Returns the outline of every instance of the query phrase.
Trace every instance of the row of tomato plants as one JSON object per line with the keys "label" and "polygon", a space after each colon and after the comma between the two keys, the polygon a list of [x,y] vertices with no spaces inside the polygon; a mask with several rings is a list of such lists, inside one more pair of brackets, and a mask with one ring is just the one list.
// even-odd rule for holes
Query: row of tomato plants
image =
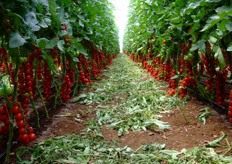
{"label": "row of tomato plants", "polygon": [[[33,127],[38,127],[40,126],[39,122],[41,114],[48,116],[48,111],[45,103],[50,100],[52,96],[56,96],[53,105],[55,109],[58,103],[66,103],[71,97],[71,92],[74,92],[73,97],[78,93],[78,86],[91,85],[93,79],[97,79],[103,68],[111,64],[112,60],[115,55],[106,54],[92,47],[92,58],[86,59],[83,54],[79,54],[77,57],[79,61],[75,62],[70,58],[64,55],[60,55],[59,50],[56,48],[50,50],[49,56],[54,59],[53,61],[52,68],[50,68],[47,60],[43,58],[41,49],[35,48],[33,53],[29,54],[27,58],[20,62],[17,62],[15,66],[10,62],[3,62],[1,72],[3,75],[9,74],[9,82],[12,87],[4,87],[1,94],[2,97],[0,111],[0,140],[3,142],[13,137],[17,137],[17,141],[18,141],[26,145],[37,138]],[[43,112],[38,112],[36,105],[37,101],[41,101],[43,105]],[[5,59],[9,57],[4,48],[0,48],[0,55],[5,56]],[[31,115],[34,115],[36,122],[29,121]],[[55,87],[55,91],[52,91],[52,87]]]}
{"label": "row of tomato plants", "polygon": [[153,77],[167,81],[169,89],[168,94],[172,95],[179,94],[181,98],[185,98],[189,90],[195,91],[198,97],[214,102],[225,109],[229,117],[229,121],[232,122],[232,102],[230,94],[232,73],[232,60],[231,56],[232,48],[232,24],[231,20],[232,14],[232,5],[230,1],[216,0],[176,0],[164,1],[160,0],[150,1],[140,0],[142,1],[131,1],[129,19],[124,40],[124,50],[133,60],[142,62],[143,68],[148,70]]}
{"label": "row of tomato plants", "polygon": [[[48,61],[43,58],[41,49],[35,48],[34,52],[28,55],[28,58],[20,63],[18,63],[14,67],[11,62],[4,61],[1,67],[1,74],[9,74],[9,81],[15,90],[11,88],[3,88],[1,97],[4,95],[5,100],[2,100],[0,111],[0,120],[2,123],[0,127],[0,135],[8,136],[10,123],[15,122],[18,129],[18,140],[23,143],[26,144],[35,139],[35,135],[33,132],[33,128],[26,122],[29,118],[29,111],[28,106],[31,102],[35,112],[37,112],[35,107],[33,105],[35,101],[39,98],[43,101],[48,100],[52,94],[52,86],[55,86],[56,90],[56,101],[60,101],[65,102],[70,99],[70,95],[74,86],[77,85],[87,84],[92,85],[92,79],[96,79],[98,76],[106,66],[111,64],[113,56],[109,54],[105,56],[102,51],[97,51],[93,46],[92,59],[86,59],[83,54],[78,55],[79,62],[74,62],[66,56],[58,56],[60,51],[56,48],[50,50],[50,55],[54,60],[54,65],[57,69],[49,69]],[[0,55],[7,59],[8,55],[4,48],[0,48]],[[16,92],[16,100],[14,101],[12,96],[13,92]],[[44,106],[44,110],[46,110],[46,106]],[[42,97],[35,96],[37,95]]]}
{"label": "row of tomato plants", "polygon": [[[6,155],[6,163],[9,162],[9,156],[13,138],[17,138],[19,142],[26,145],[36,139],[36,132],[33,128],[40,126],[41,114],[49,115],[48,110],[46,105],[52,100],[54,110],[58,104],[67,102],[72,96],[77,94],[79,87],[83,85],[92,85],[92,79],[97,78],[104,68],[111,63],[113,56],[119,52],[118,33],[114,20],[111,3],[107,0],[81,0],[77,1],[71,0],[38,0],[26,1],[4,0],[0,2],[0,17],[2,21],[0,25],[0,77],[1,81],[0,86],[0,143],[7,140]],[[43,108],[42,112],[37,109],[38,104],[42,104]],[[31,121],[31,117],[36,118]]]}
{"label": "row of tomato plants", "polygon": [[231,86],[230,79],[231,74],[232,66],[230,61],[231,59],[229,55],[226,51],[223,51],[224,58],[226,59],[227,66],[223,69],[218,69],[218,61],[208,49],[206,54],[201,53],[201,58],[199,63],[194,67],[194,59],[188,61],[188,52],[190,47],[191,41],[189,41],[187,45],[180,45],[182,53],[166,61],[164,58],[157,56],[151,52],[148,54],[130,54],[129,52],[125,52],[133,61],[142,63],[142,67],[149,72],[151,76],[158,80],[163,80],[167,82],[169,90],[167,91],[170,96],[179,95],[181,99],[186,98],[188,91],[191,91],[197,93],[197,96],[202,98],[205,100],[213,101],[220,106],[228,109],[227,113],[229,117],[229,122],[232,122],[232,90],[230,91]]}

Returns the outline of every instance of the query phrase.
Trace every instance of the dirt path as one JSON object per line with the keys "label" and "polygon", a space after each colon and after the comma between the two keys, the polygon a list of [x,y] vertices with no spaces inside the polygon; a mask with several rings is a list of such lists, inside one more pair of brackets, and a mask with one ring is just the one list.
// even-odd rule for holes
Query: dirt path
{"label": "dirt path", "polygon": [[[37,139],[36,143],[40,143],[51,137],[73,134],[96,137],[102,137],[104,141],[108,141],[111,143],[118,143],[120,147],[128,146],[135,150],[139,148],[142,144],[164,143],[168,149],[180,151],[184,148],[188,149],[194,147],[203,145],[221,136],[223,132],[227,137],[228,142],[232,143],[232,135],[231,126],[224,122],[225,119],[212,109],[210,109],[211,114],[206,120],[205,126],[196,117],[201,114],[200,110],[209,108],[207,105],[192,98],[185,104],[175,97],[169,97],[165,91],[165,84],[151,79],[147,73],[143,71],[139,65],[132,62],[125,56],[120,56],[114,62],[110,68],[106,70],[99,80],[95,81],[92,88],[86,88],[80,96],[74,98],[54,116],[48,121],[44,123],[45,125]],[[218,153],[224,149],[217,149]],[[222,144],[224,146],[225,140]]]}

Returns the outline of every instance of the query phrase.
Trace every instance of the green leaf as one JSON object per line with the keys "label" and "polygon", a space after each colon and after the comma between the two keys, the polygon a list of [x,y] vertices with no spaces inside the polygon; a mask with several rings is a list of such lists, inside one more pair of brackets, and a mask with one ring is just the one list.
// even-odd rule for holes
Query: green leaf
{"label": "green leaf", "polygon": [[197,43],[193,44],[190,50],[191,51],[199,50],[203,52],[204,54],[205,52],[205,40],[199,40]]}
{"label": "green leaf", "polygon": [[54,60],[51,56],[47,54],[43,54],[42,56],[48,63],[49,68],[50,70],[54,70]]}
{"label": "green leaf", "polygon": [[220,146],[220,142],[225,139],[227,135],[223,134],[222,136],[212,141],[205,145],[207,147],[216,147]]}
{"label": "green leaf", "polygon": [[199,121],[203,122],[203,125],[207,124],[206,123],[206,118],[208,118],[211,114],[210,108],[206,107],[207,108],[203,108],[203,109],[199,111],[203,112],[203,113],[196,116],[196,119],[197,117]]}
{"label": "green leaf", "polygon": [[214,57],[218,59],[220,68],[222,68],[222,69],[226,67],[226,65],[224,57],[220,47],[219,46],[215,46],[213,49],[213,50],[215,54],[214,56],[216,56]]}
{"label": "green leaf", "polygon": [[207,24],[205,25],[201,31],[202,32],[203,32],[210,29],[211,28],[218,23],[221,19],[221,17],[217,15],[215,15],[211,16],[207,21]]}
{"label": "green leaf", "polygon": [[220,2],[222,0],[206,0],[206,2],[212,3],[216,2]]}
{"label": "green leaf", "polygon": [[119,137],[123,135],[124,133],[123,127],[122,129],[121,127],[118,131],[118,135]]}
{"label": "green leaf", "polygon": [[76,57],[74,57],[72,58],[74,62],[80,62],[78,58]]}
{"label": "green leaf", "polygon": [[58,38],[54,38],[54,39],[48,41],[47,45],[46,46],[47,49],[51,49],[55,47],[55,45],[56,47],[59,40]]}
{"label": "green leaf", "polygon": [[47,28],[48,26],[49,24],[50,26],[51,20],[48,18],[44,18],[46,19],[41,19],[39,23],[37,24],[43,28]]}
{"label": "green leaf", "polygon": [[65,44],[64,40],[59,40],[57,44],[57,47],[60,49],[58,50],[64,51],[64,44]]}
{"label": "green leaf", "polygon": [[161,153],[172,156],[173,159],[177,159],[178,157],[177,156],[181,154],[182,154],[182,153],[175,150],[160,150]]}
{"label": "green leaf", "polygon": [[49,40],[45,38],[41,38],[36,40],[37,42],[38,47],[42,49],[44,49],[46,46]]}
{"label": "green leaf", "polygon": [[161,121],[157,119],[151,119],[149,120],[148,120],[144,123],[147,124],[156,124],[154,125],[158,126],[158,128],[162,130],[169,129],[171,128],[170,125],[167,124],[169,123]]}
{"label": "green leaf", "polygon": [[49,10],[53,19],[57,22],[58,22],[57,15],[56,16],[56,11],[57,7],[56,0],[48,0]]}
{"label": "green leaf", "polygon": [[79,25],[82,27],[84,27],[84,25],[82,21],[80,19],[79,21]]}
{"label": "green leaf", "polygon": [[36,14],[34,12],[30,12],[26,14],[26,18],[25,23],[26,24],[30,27],[31,31],[39,31],[40,30],[40,26],[38,26],[38,21],[36,17]]}
{"label": "green leaf", "polygon": [[79,96],[72,99],[72,102],[77,102],[84,98],[88,97],[87,96],[86,94],[80,94]]}
{"label": "green leaf", "polygon": [[217,42],[217,38],[216,38],[212,36],[211,35],[209,39],[211,43],[216,43]]}
{"label": "green leaf", "polygon": [[202,1],[203,0],[193,3],[190,3],[188,6],[189,9],[195,9],[200,6],[200,5]]}
{"label": "green leaf", "polygon": [[85,49],[82,45],[83,44],[78,43],[76,46],[77,50],[81,53],[86,57],[88,57],[88,54]]}
{"label": "green leaf", "polygon": [[221,6],[223,7],[218,7],[216,10],[216,12],[221,16],[219,17],[231,16],[232,14],[232,6]]}
{"label": "green leaf", "polygon": [[186,3],[186,0],[175,0],[176,5],[181,6],[179,7],[184,7]]}
{"label": "green leaf", "polygon": [[226,30],[226,26],[228,22],[228,20],[227,19],[223,19],[223,21],[222,19],[218,27],[219,30],[224,31]]}
{"label": "green leaf", "polygon": [[230,22],[226,24],[226,28],[230,33],[232,30],[232,22]]}
{"label": "green leaf", "polygon": [[170,78],[171,79],[174,80],[172,79],[177,79],[179,76],[180,75],[175,75]]}
{"label": "green leaf", "polygon": [[227,51],[232,51],[232,43],[230,43],[229,48],[228,46]]}
{"label": "green leaf", "polygon": [[21,46],[25,44],[23,43],[26,43],[26,40],[17,32],[13,32],[12,34],[11,32],[9,43],[9,47],[12,48],[16,48]]}

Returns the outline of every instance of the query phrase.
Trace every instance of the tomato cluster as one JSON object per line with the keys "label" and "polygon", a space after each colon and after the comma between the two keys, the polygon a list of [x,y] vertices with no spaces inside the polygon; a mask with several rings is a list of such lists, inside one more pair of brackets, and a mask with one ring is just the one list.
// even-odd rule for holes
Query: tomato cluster
{"label": "tomato cluster", "polygon": [[54,64],[59,67],[60,65],[59,54],[58,56],[59,52],[59,51],[57,47],[54,48],[50,50],[50,54],[54,60]]}
{"label": "tomato cluster", "polygon": [[101,58],[104,57],[100,55],[101,53],[96,50],[96,49],[92,47],[93,56],[92,59],[92,74],[95,79],[97,79],[99,74],[102,72],[102,62]]}
{"label": "tomato cluster", "polygon": [[10,122],[8,114],[9,116],[9,110],[7,109],[7,105],[4,103],[0,109],[0,123],[2,122],[3,125],[1,126],[0,124],[0,135],[5,134],[3,135],[8,135],[9,131],[9,124]]}
{"label": "tomato cluster", "polygon": [[215,84],[215,89],[216,97],[215,102],[222,106],[225,106],[225,97],[226,99],[225,95],[226,97],[225,87],[227,76],[225,72],[221,70],[217,72],[215,80],[216,81]]}
{"label": "tomato cluster", "polygon": [[36,135],[34,133],[34,129],[27,124],[27,121],[28,117],[27,112],[21,110],[21,108],[19,104],[20,103],[14,103],[12,108],[12,112],[14,115],[16,122],[16,124],[18,128],[18,135],[19,133],[18,141],[19,141],[24,144],[27,144],[32,141],[36,139]]}
{"label": "tomato cluster", "polygon": [[90,79],[90,73],[89,66],[90,62],[86,59],[85,60],[84,54],[83,56],[82,54],[78,56],[78,58],[80,62],[78,62],[79,76],[79,80],[80,82],[85,84],[90,83],[92,83]]}
{"label": "tomato cluster", "polygon": [[69,75],[67,75],[65,76],[63,81],[64,81],[61,88],[60,96],[63,101],[64,102],[65,102],[70,99],[71,88],[72,86],[71,85],[71,81]]}
{"label": "tomato cluster", "polygon": [[9,65],[8,61],[7,63],[8,55],[5,49],[4,48],[0,48],[0,73],[2,73],[6,72],[7,68]]}
{"label": "tomato cluster", "polygon": [[43,95],[45,99],[48,99],[52,93],[51,87],[52,85],[52,79],[50,70],[48,66],[48,63],[46,62],[44,62],[44,71],[43,76],[44,74],[43,87],[43,91],[44,89]]}

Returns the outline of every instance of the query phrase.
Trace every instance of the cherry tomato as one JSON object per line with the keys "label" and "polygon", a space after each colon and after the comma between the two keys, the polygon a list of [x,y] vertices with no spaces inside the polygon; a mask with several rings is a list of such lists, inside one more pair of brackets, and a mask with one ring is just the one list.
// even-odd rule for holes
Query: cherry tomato
{"label": "cherry tomato", "polygon": [[22,105],[23,110],[24,108],[25,110],[28,106],[28,104],[24,103]]}
{"label": "cherry tomato", "polygon": [[4,120],[4,124],[6,125],[9,125],[10,123],[10,122],[9,118],[8,118]]}
{"label": "cherry tomato", "polygon": [[20,128],[26,127],[25,126],[25,124],[23,120],[19,120],[21,121],[17,122],[17,126]]}
{"label": "cherry tomato", "polygon": [[23,134],[21,138],[22,143],[27,144],[30,142],[29,135],[27,134]]}
{"label": "cherry tomato", "polygon": [[33,133],[34,131],[35,130],[31,127],[29,127],[29,133]]}
{"label": "cherry tomato", "polygon": [[22,120],[23,118],[22,114],[20,113],[19,113],[15,115],[15,119],[18,121]]}
{"label": "cherry tomato", "polygon": [[26,129],[24,128],[19,128],[19,134],[26,134]]}
{"label": "cherry tomato", "polygon": [[228,116],[232,117],[232,111],[228,111]]}
{"label": "cherry tomato", "polygon": [[19,104],[15,103],[12,108],[12,112],[16,115],[16,114],[20,113]]}
{"label": "cherry tomato", "polygon": [[232,101],[230,101],[229,104],[232,108]]}
{"label": "cherry tomato", "polygon": [[35,140],[36,139],[36,135],[34,133],[30,133],[32,134],[29,134],[29,137],[31,141]]}
{"label": "cherry tomato", "polygon": [[28,82],[27,80],[27,85],[31,86],[32,84],[33,86],[33,83],[30,79]]}
{"label": "cherry tomato", "polygon": [[0,115],[4,115],[6,113],[4,109],[2,108],[0,108]]}
{"label": "cherry tomato", "polygon": [[229,111],[232,111],[232,106],[229,106]]}

